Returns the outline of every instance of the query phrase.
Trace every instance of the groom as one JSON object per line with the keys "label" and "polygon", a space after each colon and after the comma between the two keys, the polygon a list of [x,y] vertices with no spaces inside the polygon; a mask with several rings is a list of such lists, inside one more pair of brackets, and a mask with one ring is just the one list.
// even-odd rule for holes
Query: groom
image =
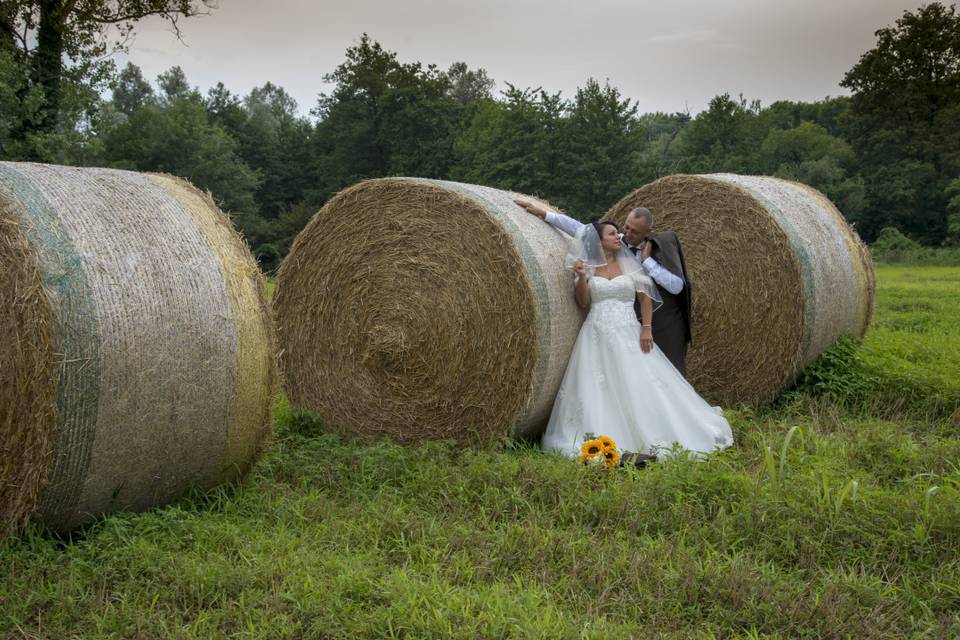
{"label": "groom", "polygon": [[[652,328],[654,341],[677,370],[685,376],[687,347],[691,340],[691,301],[689,280],[679,240],[675,232],[671,231],[653,233],[653,215],[648,209],[640,207],[630,211],[625,221],[621,241],[625,247],[643,266],[647,274],[655,281],[663,303],[653,315]],[[575,236],[584,225],[571,217],[547,210],[522,200],[514,200],[518,206],[571,236]],[[635,304],[639,319],[639,303]]]}

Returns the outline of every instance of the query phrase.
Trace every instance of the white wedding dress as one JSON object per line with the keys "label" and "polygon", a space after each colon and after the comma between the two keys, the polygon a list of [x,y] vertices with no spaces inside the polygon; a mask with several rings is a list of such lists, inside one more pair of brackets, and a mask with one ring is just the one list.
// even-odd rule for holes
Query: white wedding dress
{"label": "white wedding dress", "polygon": [[645,279],[645,285],[649,287],[649,278],[641,270],[611,279],[595,276],[588,281],[591,303],[589,313],[579,333],[542,440],[542,449],[577,456],[587,434],[610,436],[615,441],[619,450],[662,455],[677,444],[692,452],[707,453],[730,446],[733,441],[731,428],[718,407],[711,407],[672,365],[658,347],[647,353],[641,351],[639,339],[641,328],[634,311],[637,284],[633,278]]}

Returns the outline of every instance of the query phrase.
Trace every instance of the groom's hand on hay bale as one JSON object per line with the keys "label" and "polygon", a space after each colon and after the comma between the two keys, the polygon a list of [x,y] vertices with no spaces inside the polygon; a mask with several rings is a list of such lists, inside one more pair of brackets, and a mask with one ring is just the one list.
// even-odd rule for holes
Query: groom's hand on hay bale
{"label": "groom's hand on hay bale", "polygon": [[546,210],[535,205],[531,203],[518,199],[513,202],[524,209],[529,213],[538,217],[542,220],[545,220],[546,214]]}

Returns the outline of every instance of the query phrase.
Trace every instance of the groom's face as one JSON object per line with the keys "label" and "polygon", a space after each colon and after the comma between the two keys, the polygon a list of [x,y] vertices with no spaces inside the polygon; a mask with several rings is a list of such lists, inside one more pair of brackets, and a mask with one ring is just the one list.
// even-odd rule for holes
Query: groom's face
{"label": "groom's face", "polygon": [[626,243],[631,246],[635,246],[641,244],[649,235],[651,230],[645,218],[641,216],[629,214],[625,222],[623,236]]}

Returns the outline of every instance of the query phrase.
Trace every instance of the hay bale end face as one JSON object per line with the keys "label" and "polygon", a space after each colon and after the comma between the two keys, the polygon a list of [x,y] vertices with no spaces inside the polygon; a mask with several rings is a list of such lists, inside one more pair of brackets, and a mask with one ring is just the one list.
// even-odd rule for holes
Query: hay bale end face
{"label": "hay bale end face", "polygon": [[669,176],[634,191],[613,206],[606,217],[622,224],[630,210],[641,205],[653,211],[656,230],[676,230],[682,245],[692,285],[693,340],[688,357],[688,377],[698,391],[716,403],[768,402],[795,379],[797,372],[843,335],[861,336],[871,319],[875,287],[872,261],[864,244],[828,199],[811,187],[775,178],[726,174]]}
{"label": "hay bale end face", "polygon": [[573,298],[571,276],[562,266],[568,247],[566,237],[513,204],[513,198],[529,197],[479,186],[412,178],[367,180],[341,193],[325,205],[297,238],[279,271],[275,298],[281,370],[292,403],[318,412],[330,428],[364,440],[387,438],[406,443],[449,438],[462,442],[485,442],[510,435],[534,437],[543,430],[581,321]]}
{"label": "hay bale end face", "polygon": [[272,331],[263,278],[242,240],[209,197],[182,180],[162,175],[1,162],[0,173],[0,356],[5,365],[0,371],[0,468],[6,483],[0,488],[0,534],[20,531],[31,518],[62,531],[114,510],[143,510],[175,498],[190,486],[209,486],[244,473],[260,451],[269,432],[270,404],[275,384]]}

